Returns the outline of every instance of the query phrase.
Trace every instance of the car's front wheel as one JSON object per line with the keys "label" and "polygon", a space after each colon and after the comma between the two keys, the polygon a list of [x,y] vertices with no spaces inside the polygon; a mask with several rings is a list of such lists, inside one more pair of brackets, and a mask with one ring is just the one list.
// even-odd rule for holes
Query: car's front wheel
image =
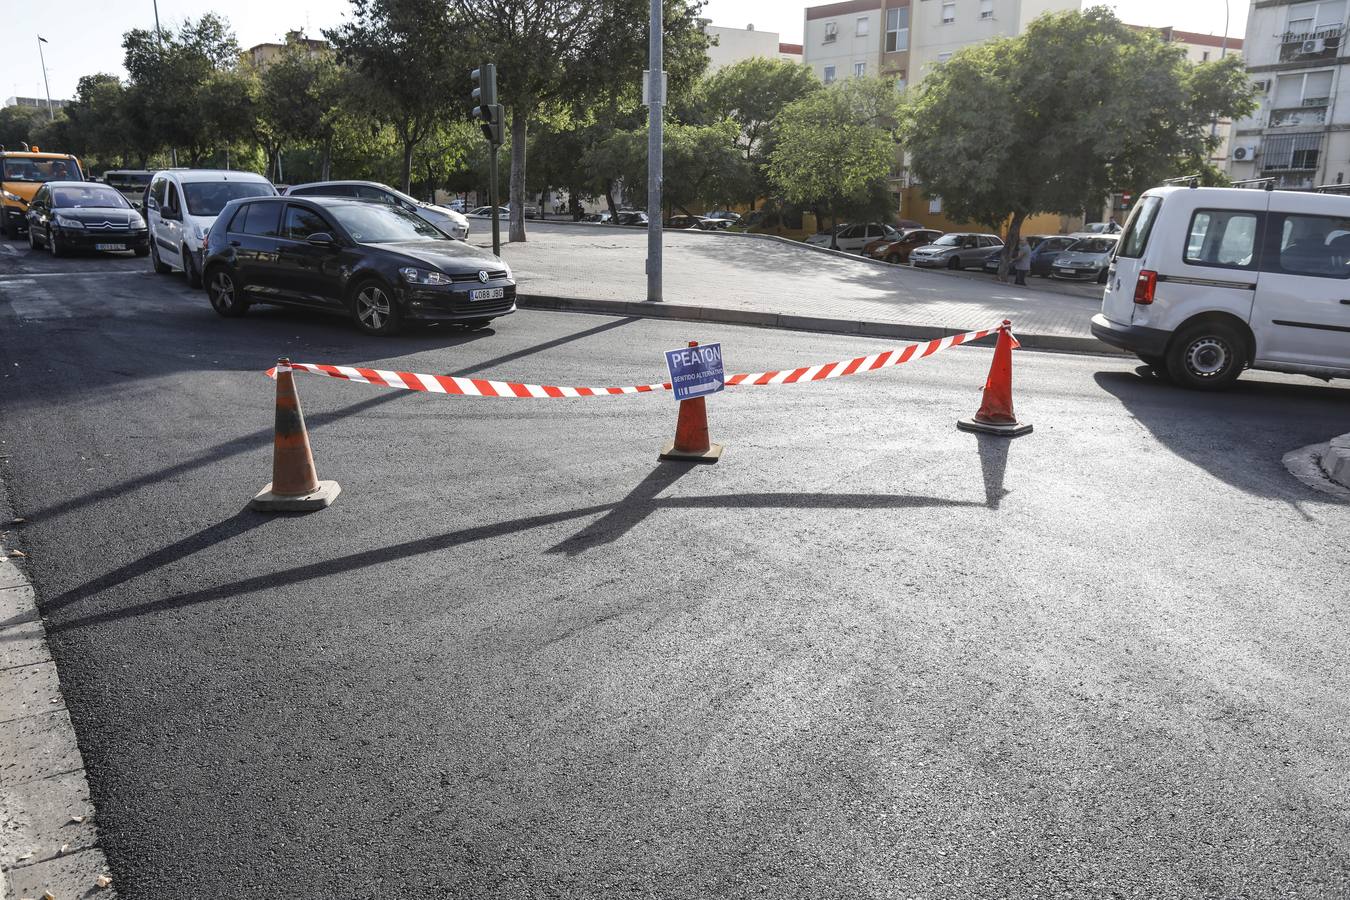
{"label": "car's front wheel", "polygon": [[885,262],[896,265],[904,263],[899,254],[890,254],[885,258]]}
{"label": "car's front wheel", "polygon": [[46,242],[51,253],[55,257],[64,257],[68,255],[68,250],[61,241],[58,234],[49,229],[46,238]]}
{"label": "car's front wheel", "polygon": [[949,259],[946,267],[950,270],[960,270],[962,267],[960,259],[954,256]]}
{"label": "car's front wheel", "polygon": [[30,225],[28,236],[30,249],[35,250],[41,249],[41,244],[37,236],[36,228]]}
{"label": "car's front wheel", "polygon": [[208,271],[206,279],[208,295],[212,306],[220,316],[230,318],[243,316],[248,308],[248,303],[243,299],[241,290],[232,273],[223,266],[218,266]]}
{"label": "car's front wheel", "polygon": [[1222,321],[1199,323],[1183,330],[1174,337],[1167,350],[1165,360],[1166,370],[1173,381],[1182,386],[1199,390],[1220,390],[1229,387],[1240,375],[1247,362],[1246,342],[1236,329]]}
{"label": "car's front wheel", "polygon": [[367,333],[385,336],[396,334],[401,327],[401,316],[391,291],[378,281],[368,280],[357,285],[353,294],[352,309],[354,321],[361,330]]}
{"label": "car's front wheel", "polygon": [[159,254],[157,245],[152,237],[150,241],[150,254],[153,271],[158,274],[167,274],[172,271],[170,266],[162,261]]}
{"label": "car's front wheel", "polygon": [[202,286],[202,277],[196,266],[195,257],[184,244],[180,249],[180,255],[183,262],[184,273],[189,286],[195,289],[200,289]]}

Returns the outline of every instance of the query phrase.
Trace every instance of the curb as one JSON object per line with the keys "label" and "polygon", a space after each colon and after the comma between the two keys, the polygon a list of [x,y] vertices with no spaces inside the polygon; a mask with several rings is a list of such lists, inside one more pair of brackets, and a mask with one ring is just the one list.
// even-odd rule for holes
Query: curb
{"label": "curb", "polygon": [[35,599],[35,590],[12,556],[18,534],[5,492],[0,482],[0,607],[0,895],[0,900],[41,897],[48,893],[58,899],[87,897],[116,898],[115,887],[99,888],[99,876],[111,876],[99,842],[83,763]]}
{"label": "curb", "polygon": [[1350,489],[1350,432],[1331,439],[1319,459],[1319,466],[1329,480],[1342,487]]}
{"label": "curb", "polygon": [[[517,295],[517,305],[521,308],[690,321],[871,337],[926,341],[961,334],[969,329],[808,316],[752,310],[740,310],[683,304],[577,298],[538,294]],[[1049,351],[1108,356],[1129,356],[1091,337],[1034,334],[1017,331],[1016,335],[1023,348]]]}
{"label": "curb", "polygon": [[[1332,443],[1310,445],[1285,454],[1282,461],[1287,470],[1297,479],[1308,487],[1350,502],[1350,484],[1333,479],[1328,470],[1342,468],[1335,463],[1348,459],[1337,452],[1350,445],[1350,435],[1343,435],[1333,441],[1342,442],[1342,446],[1333,450]],[[1330,467],[1327,458],[1334,454]]]}

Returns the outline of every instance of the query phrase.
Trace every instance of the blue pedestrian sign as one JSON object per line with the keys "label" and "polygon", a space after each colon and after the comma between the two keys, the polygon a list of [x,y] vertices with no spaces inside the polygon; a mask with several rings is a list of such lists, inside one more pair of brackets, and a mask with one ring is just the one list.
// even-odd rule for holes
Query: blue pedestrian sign
{"label": "blue pedestrian sign", "polygon": [[669,351],[665,353],[675,400],[680,401],[710,395],[723,390],[725,376],[720,342]]}

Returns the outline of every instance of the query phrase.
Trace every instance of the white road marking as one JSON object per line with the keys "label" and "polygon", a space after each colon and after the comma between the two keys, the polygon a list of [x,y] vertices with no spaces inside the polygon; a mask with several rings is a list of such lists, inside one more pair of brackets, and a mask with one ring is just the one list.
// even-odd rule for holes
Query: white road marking
{"label": "white road marking", "polygon": [[151,272],[117,270],[88,270],[84,271],[62,272],[28,273],[0,274],[0,282],[9,279],[27,279],[36,278],[82,276],[90,275],[109,276],[115,275],[128,276],[148,276]]}

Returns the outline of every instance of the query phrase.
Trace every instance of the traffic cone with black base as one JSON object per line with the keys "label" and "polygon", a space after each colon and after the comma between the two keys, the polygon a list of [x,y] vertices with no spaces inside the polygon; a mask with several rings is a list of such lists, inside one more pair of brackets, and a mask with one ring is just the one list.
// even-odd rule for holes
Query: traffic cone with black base
{"label": "traffic cone with black base", "polygon": [[959,420],[957,425],[960,430],[1013,437],[1029,433],[1034,429],[1031,423],[1018,420],[1014,412],[1012,393],[1012,350],[1020,346],[1011,333],[1011,322],[1005,319],[999,330],[993,360],[984,391],[981,407],[973,417]]}
{"label": "traffic cone with black base", "polygon": [[[719,444],[711,443],[706,413],[705,397],[698,397],[680,401],[675,438],[664,446],[657,459],[662,460],[713,464],[719,460],[724,448]],[[690,342],[689,347],[696,347],[698,342]]]}
{"label": "traffic cone with black base", "polygon": [[250,506],[255,510],[281,512],[299,512],[315,510],[330,506],[341,490],[337,482],[318,480],[306,428],[289,360],[279,359],[275,370],[277,384],[273,472],[273,480],[251,500]]}

